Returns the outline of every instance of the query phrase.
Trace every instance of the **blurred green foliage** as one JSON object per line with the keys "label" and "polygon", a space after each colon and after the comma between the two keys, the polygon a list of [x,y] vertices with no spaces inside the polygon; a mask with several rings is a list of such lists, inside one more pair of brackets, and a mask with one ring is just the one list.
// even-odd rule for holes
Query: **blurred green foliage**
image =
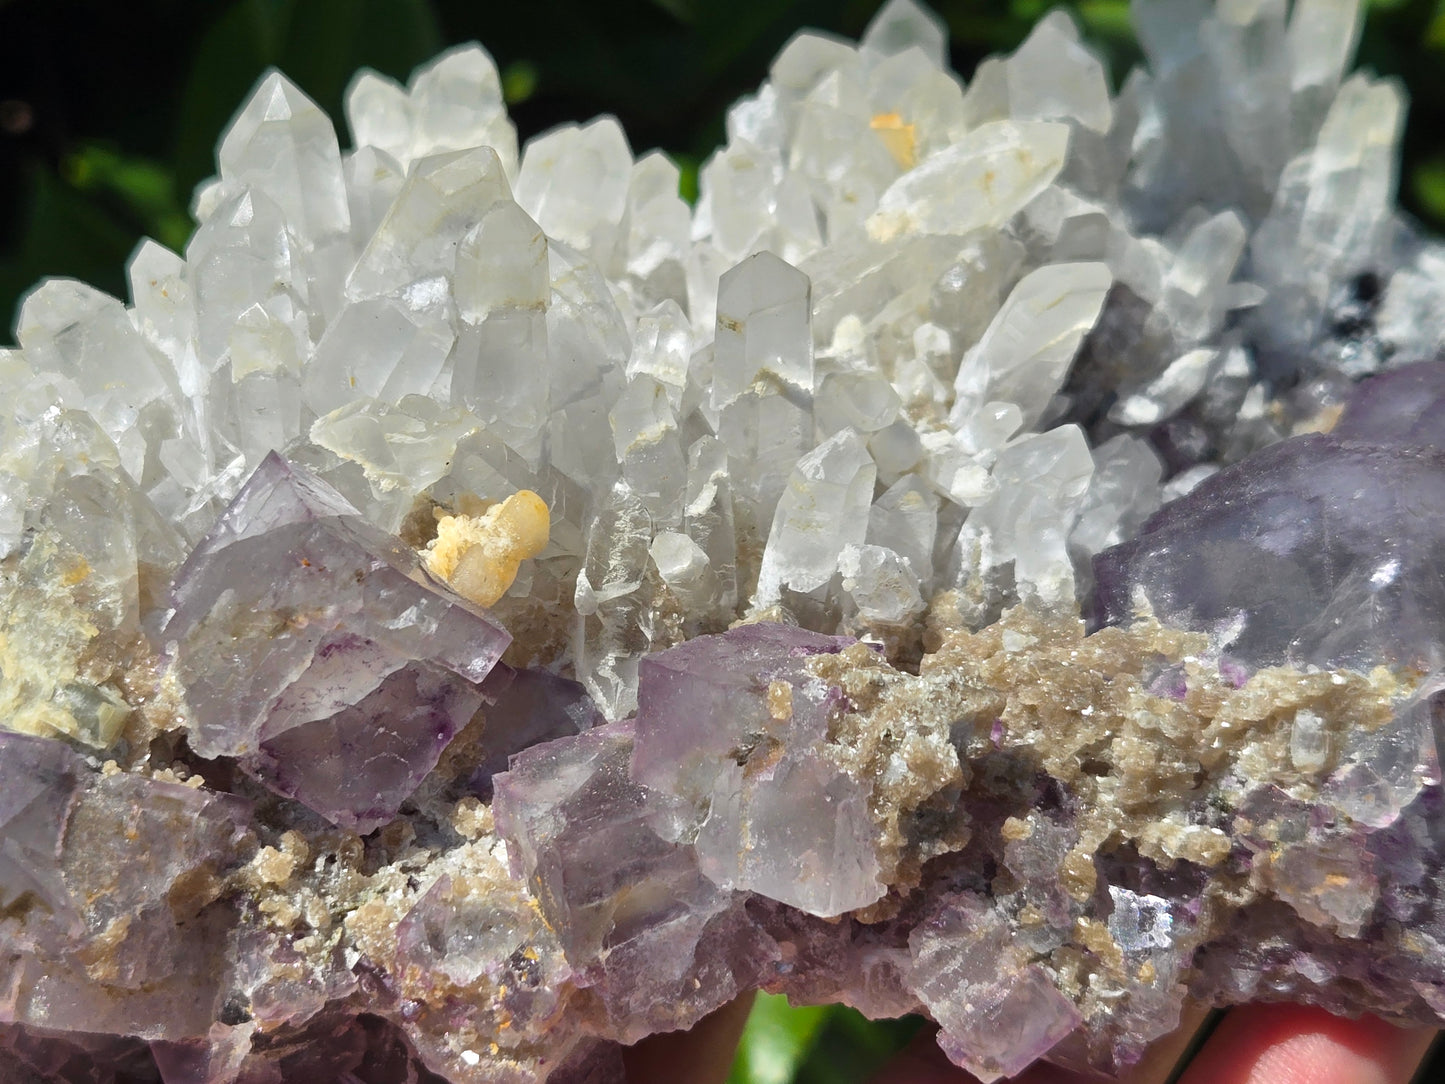
{"label": "blurred green foliage", "polygon": [[784,996],[759,994],[749,1017],[727,1084],[861,1084],[871,1078],[893,1054],[904,1048],[924,1024],[920,1018],[871,1022],[855,1010],[841,1005],[790,1007]]}
{"label": "blurred green foliage", "polygon": [[[280,66],[338,119],[346,82],[363,65],[400,78],[451,42],[479,39],[494,53],[523,139],[560,122],[610,112],[619,116],[638,150],[661,146],[683,166],[685,194],[695,195],[697,168],[722,138],[725,107],[758,84],[777,49],[802,25],[857,37],[882,0],[537,0],[529,5],[487,0],[48,0],[0,0],[0,312],[7,322],[21,293],[43,275],[74,275],[123,296],[125,260],[145,234],[178,249],[187,239],[189,193],[214,168],[215,138],[266,66]],[[1406,207],[1436,229],[1445,223],[1445,64],[1445,0],[1371,0],[1360,62],[1403,80],[1413,99],[1400,192]],[[1013,48],[1054,0],[938,0],[936,6],[950,26],[954,67],[967,76],[983,55]],[[1067,4],[1120,78],[1138,57],[1129,29],[1128,0],[1078,0]]]}
{"label": "blurred green foliage", "polygon": [[923,1019],[869,1020],[855,1010],[843,1005],[792,1007],[780,994],[759,994],[747,1022],[727,1084],[863,1084],[882,1068],[885,1061],[904,1048],[923,1025]]}
{"label": "blurred green foliage", "polygon": [[[0,0],[0,311],[6,327],[22,292],[43,275],[73,275],[124,297],[124,264],[143,235],[180,250],[192,229],[187,207],[192,188],[213,171],[216,137],[264,69],[277,65],[340,121],[342,96],[353,71],[365,65],[399,78],[449,44],[477,38],[490,49],[501,67],[504,89],[523,140],[557,123],[612,112],[620,117],[637,150],[661,146],[683,166],[684,195],[695,196],[698,166],[722,139],[725,106],[761,82],[771,58],[797,28],[807,25],[856,38],[882,0],[537,0],[531,4],[462,0]],[[1412,99],[1400,190],[1405,207],[1438,230],[1445,223],[1445,0],[1371,0],[1360,64],[1402,79]],[[763,995],[757,999],[730,1084],[853,1084],[864,1080],[921,1026],[918,1020],[872,1023],[844,1007],[790,1008],[783,998]],[[940,0],[934,5],[950,26],[953,66],[965,75],[988,53],[1014,48],[1053,0]],[[1067,4],[1119,79],[1139,56],[1130,31],[1128,0],[1080,0]]]}

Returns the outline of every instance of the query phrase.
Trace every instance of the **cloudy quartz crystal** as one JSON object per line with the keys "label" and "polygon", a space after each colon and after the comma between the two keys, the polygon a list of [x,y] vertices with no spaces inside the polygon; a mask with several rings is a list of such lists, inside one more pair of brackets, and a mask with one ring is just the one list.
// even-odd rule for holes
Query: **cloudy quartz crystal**
{"label": "cloudy quartz crystal", "polygon": [[317,105],[277,71],[266,74],[224,134],[183,255],[147,241],[130,262],[128,302],[66,279],[42,282],[23,301],[0,375],[0,1080],[174,1083],[622,1084],[622,1045],[695,1022],[754,988],[884,1016],[927,1014],[950,1060],[988,1081],[1041,1061],[1117,1077],[1198,1008],[1285,998],[1421,1026],[1445,1021],[1445,803],[1437,743],[1445,697],[1445,367],[1445,250],[1394,210],[1402,97],[1394,84],[1349,72],[1362,9],[1356,2],[1133,4],[1145,61],[1113,94],[1103,64],[1063,11],[964,79],[949,70],[945,24],[912,0],[888,0],[857,44],[800,31],[726,118],[726,142],[701,166],[695,207],[662,152],[635,153],[615,118],[562,125],[519,146],[493,58],[477,44],[450,49],[402,83],[362,71],[345,93],[350,149]]}

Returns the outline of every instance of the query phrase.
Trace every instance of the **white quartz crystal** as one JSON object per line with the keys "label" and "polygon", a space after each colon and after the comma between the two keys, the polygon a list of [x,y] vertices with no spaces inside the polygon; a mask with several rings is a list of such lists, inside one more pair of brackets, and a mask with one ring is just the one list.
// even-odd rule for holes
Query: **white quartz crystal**
{"label": "white quartz crystal", "polygon": [[1026,424],[1036,423],[1061,385],[1080,343],[1098,318],[1113,279],[1106,265],[1098,263],[1064,263],[1045,266],[1029,274],[1014,288],[977,345],[962,360],[955,383],[954,424],[962,424],[972,412],[985,403],[1000,399],[1019,406]]}
{"label": "white quartz crystal", "polygon": [[998,120],[983,124],[898,179],[881,196],[877,210],[868,221],[869,234],[882,242],[909,232],[966,234],[976,229],[998,227],[1045,189],[1062,170],[1069,141],[1069,127],[1058,122]]}
{"label": "white quartz crystal", "polygon": [[762,609],[780,601],[784,589],[805,594],[824,589],[837,571],[839,558],[845,546],[861,543],[866,533],[876,471],[862,436],[851,427],[836,434],[798,460],[778,505],[759,574],[756,603]]}
{"label": "white quartz crystal", "polygon": [[[474,514],[524,488],[550,505],[552,540],[498,604],[525,660],[579,677],[613,719],[632,711],[640,655],[752,615],[888,639],[937,604],[978,623],[1019,602],[1068,610],[1090,586],[1091,558],[1227,461],[1317,419],[1283,418],[1279,386],[1326,405],[1340,379],[1437,354],[1445,340],[1445,248],[1416,238],[1394,209],[1401,94],[1391,82],[1347,74],[1363,8],[1357,0],[1181,0],[1133,5],[1146,61],[1112,94],[1103,65],[1062,10],[1045,16],[1013,54],[983,60],[967,85],[949,69],[945,24],[915,0],[888,0],[858,43],[806,32],[788,41],[760,87],[727,111],[725,143],[703,163],[696,207],[680,198],[678,166],[657,150],[636,157],[615,118],[563,125],[518,146],[493,58],[477,44],[450,49],[402,83],[362,71],[346,91],[347,150],[320,109],[281,74],[269,72],[237,113],[193,202],[200,225],[181,255],[147,241],[129,264],[129,304],[65,279],[43,283],[24,301],[0,377],[17,406],[0,428],[0,555],[38,575],[60,537],[106,539],[126,563],[198,541],[246,477],[274,450],[320,474],[377,525],[423,539],[439,514]],[[93,476],[129,517],[118,534],[70,535],[46,508]],[[86,550],[126,627],[141,577]],[[1304,719],[1294,743],[1301,764],[1317,755]],[[55,725],[106,729],[96,713]],[[738,883],[776,875],[763,858]],[[110,692],[75,692],[93,707]]]}
{"label": "white quartz crystal", "polygon": [[322,110],[282,74],[274,71],[266,75],[251,98],[233,120],[217,154],[221,180],[229,188],[264,187],[298,233],[316,241],[351,228],[339,146],[333,126]]}

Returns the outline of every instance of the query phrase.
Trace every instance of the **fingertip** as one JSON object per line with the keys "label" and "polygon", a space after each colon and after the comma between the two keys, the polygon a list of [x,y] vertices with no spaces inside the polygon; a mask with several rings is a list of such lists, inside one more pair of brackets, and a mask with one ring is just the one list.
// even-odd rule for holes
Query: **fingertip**
{"label": "fingertip", "polygon": [[755,999],[755,992],[750,991],[705,1017],[689,1030],[655,1034],[624,1050],[623,1059],[629,1084],[674,1084],[681,1079],[696,1084],[722,1084],[730,1072],[740,1037]]}
{"label": "fingertip", "polygon": [[1181,1078],[1180,1084],[1408,1084],[1436,1035],[1432,1029],[1401,1029],[1372,1016],[1351,1019],[1335,1016],[1315,1007],[1288,1004],[1271,1004],[1237,1009],[1228,1014]]}

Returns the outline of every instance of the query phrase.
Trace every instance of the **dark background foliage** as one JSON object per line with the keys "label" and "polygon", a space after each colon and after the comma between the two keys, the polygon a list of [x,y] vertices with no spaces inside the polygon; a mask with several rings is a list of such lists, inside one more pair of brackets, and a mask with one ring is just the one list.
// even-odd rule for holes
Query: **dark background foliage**
{"label": "dark background foliage", "polygon": [[[496,56],[522,140],[559,122],[615,113],[638,151],[660,146],[683,164],[685,184],[695,183],[696,168],[722,137],[724,108],[760,82],[773,55],[797,28],[808,25],[856,38],[882,0],[192,0],[0,0],[0,328],[3,341],[18,297],[42,275],[72,275],[124,296],[124,263],[141,235],[180,248],[191,229],[186,208],[193,185],[213,172],[216,137],[266,66],[278,65],[337,119],[349,76],[363,64],[404,79],[411,69],[447,45],[477,38]],[[1360,62],[1404,81],[1412,97],[1402,189],[1404,205],[1435,228],[1445,227],[1445,110],[1445,0],[1371,0]],[[1052,3],[1047,0],[941,0],[935,5],[950,26],[954,67],[968,77],[981,56],[1014,47]],[[1120,78],[1138,56],[1129,32],[1127,0],[1080,0],[1067,4]]]}

